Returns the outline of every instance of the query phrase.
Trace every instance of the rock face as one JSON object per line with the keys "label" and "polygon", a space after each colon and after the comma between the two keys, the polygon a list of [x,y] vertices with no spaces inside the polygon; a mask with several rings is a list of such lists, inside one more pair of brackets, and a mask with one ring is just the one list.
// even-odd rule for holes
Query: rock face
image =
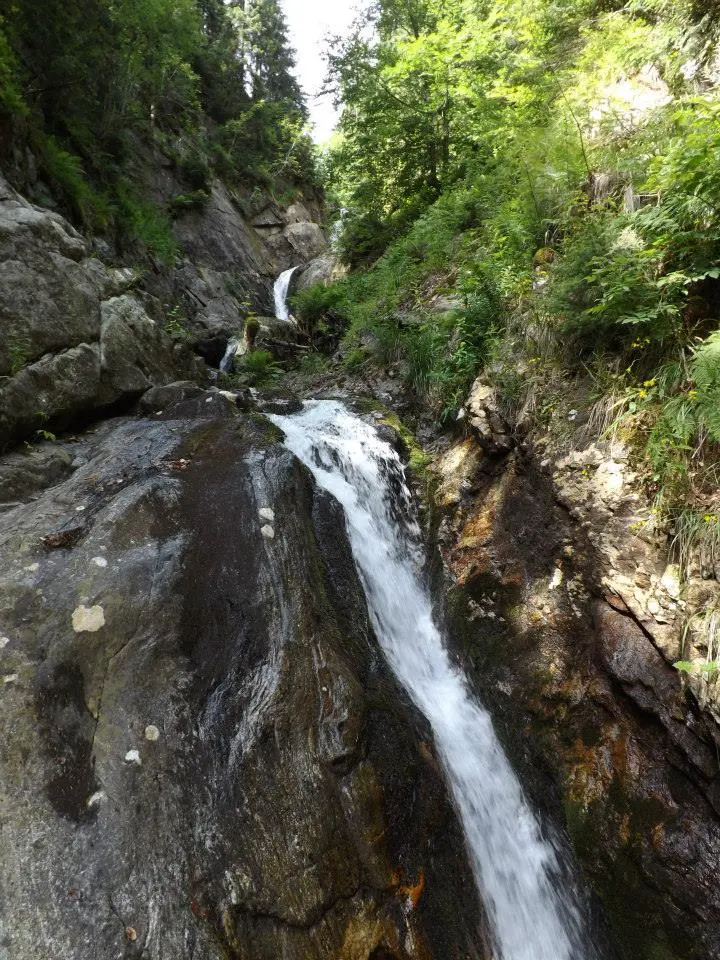
{"label": "rock face", "polygon": [[716,876],[720,857],[720,729],[713,718],[686,690],[671,661],[678,653],[682,625],[677,573],[667,565],[650,525],[637,524],[642,505],[629,480],[629,468],[620,451],[579,451],[542,457],[515,450],[504,458],[490,457],[472,436],[446,452],[437,467],[442,477],[437,502],[443,516],[438,535],[449,579],[454,629],[484,699],[489,705],[526,788],[549,814],[559,807],[589,881],[602,902],[625,960],[718,960],[720,956],[720,885]]}
{"label": "rock face", "polygon": [[[178,304],[185,329],[189,331],[192,342],[201,347],[201,352],[216,362],[212,345],[214,340],[225,344],[230,337],[242,335],[244,319],[250,312],[261,316],[273,311],[272,289],[275,278],[285,269],[307,263],[327,248],[327,241],[318,220],[322,214],[317,204],[292,203],[286,210],[272,202],[253,213],[248,198],[240,196],[217,180],[203,209],[184,213],[175,220],[174,233],[184,253],[175,268],[154,280],[159,292]],[[158,185],[158,197],[168,203],[179,186],[170,182]]]}
{"label": "rock face", "polygon": [[453,810],[446,794],[427,728],[390,676],[373,637],[338,507],[279,443],[276,430],[256,414],[241,414],[224,396],[184,384],[152,391],[147,419],[109,421],[73,443],[49,446],[44,457],[16,454],[0,463],[6,477],[23,471],[55,485],[5,510],[0,527],[0,804],[0,957],[16,960],[95,960],[99,957],[343,959],[347,960],[489,958],[477,896]]}
{"label": "rock face", "polygon": [[141,395],[151,385],[176,379],[179,370],[193,371],[190,357],[175,349],[157,317],[150,316],[148,304],[126,290],[134,282],[131,271],[108,270],[100,261],[89,256],[87,244],[65,219],[52,212],[35,207],[18,196],[0,177],[0,450],[41,428],[63,426],[81,414]]}
{"label": "rock face", "polygon": [[342,275],[344,271],[342,267],[331,252],[325,252],[311,260],[303,270],[299,272],[295,285],[297,290],[302,291],[313,285],[320,283],[326,284]]}

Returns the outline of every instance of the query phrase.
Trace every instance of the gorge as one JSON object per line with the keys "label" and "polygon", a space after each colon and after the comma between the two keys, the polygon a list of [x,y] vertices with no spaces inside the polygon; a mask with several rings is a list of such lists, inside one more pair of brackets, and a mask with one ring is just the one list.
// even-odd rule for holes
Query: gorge
{"label": "gorge", "polygon": [[720,570],[718,308],[718,36],[716,14],[703,2],[380,0],[328,54],[329,78],[343,107],[337,138],[322,153],[311,144],[281,8],[275,0],[26,1],[0,17],[0,960],[720,960]]}

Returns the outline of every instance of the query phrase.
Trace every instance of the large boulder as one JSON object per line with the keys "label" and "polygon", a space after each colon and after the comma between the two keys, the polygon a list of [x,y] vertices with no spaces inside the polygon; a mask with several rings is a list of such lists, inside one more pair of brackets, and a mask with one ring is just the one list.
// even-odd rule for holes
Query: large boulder
{"label": "large boulder", "polygon": [[18,960],[91,960],[126,957],[277,960],[489,958],[482,913],[453,806],[446,793],[429,730],[392,677],[376,644],[338,506],[282,446],[271,424],[243,416],[220,394],[199,395],[190,388],[176,391],[176,401],[146,420],[109,422],[67,447],[75,472],[5,513],[0,528],[0,811],[0,954]]}
{"label": "large boulder", "polygon": [[320,283],[327,284],[341,275],[343,271],[332,252],[328,251],[314,258],[298,274],[294,285],[296,290],[301,291]]}
{"label": "large boulder", "polygon": [[56,213],[33,206],[0,179],[0,450],[38,431],[66,426],[79,417],[123,399],[137,396],[152,385],[177,379],[180,372],[191,373],[189,357],[177,349],[161,325],[149,315],[145,303],[130,291],[138,279],[131,270],[109,270],[98,260],[90,256],[86,243],[71,225]]}

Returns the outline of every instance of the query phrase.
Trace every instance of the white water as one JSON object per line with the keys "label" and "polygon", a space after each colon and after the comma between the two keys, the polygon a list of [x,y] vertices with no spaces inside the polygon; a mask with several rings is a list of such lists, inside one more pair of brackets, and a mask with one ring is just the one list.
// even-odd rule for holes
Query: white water
{"label": "white water", "polygon": [[281,273],[274,282],[274,299],[275,315],[277,319],[286,321],[290,319],[290,315],[287,303],[287,297],[291,278],[297,267],[293,267]]}
{"label": "white water", "polygon": [[590,960],[597,955],[587,946],[581,916],[572,893],[561,889],[559,855],[545,839],[495,734],[488,712],[472,698],[463,675],[451,662],[433,617],[429,592],[421,580],[422,556],[418,526],[412,518],[411,502],[401,463],[395,451],[366,424],[336,401],[310,401],[298,415],[270,417],[285,432],[287,447],[310,468],[320,486],[331,492],[344,507],[351,545],[378,639],[394,673],[429,720],[464,827],[473,867],[494,934],[497,960]]}
{"label": "white water", "polygon": [[240,345],[238,339],[233,338],[228,341],[228,344],[226,350],[220,362],[219,368],[221,372],[229,373],[232,372],[234,359]]}

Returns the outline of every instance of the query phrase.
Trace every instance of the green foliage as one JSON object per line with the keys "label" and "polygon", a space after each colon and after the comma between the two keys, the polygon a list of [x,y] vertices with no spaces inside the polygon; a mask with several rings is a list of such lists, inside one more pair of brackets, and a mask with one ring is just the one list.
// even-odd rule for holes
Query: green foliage
{"label": "green foliage", "polygon": [[701,674],[708,675],[716,673],[720,670],[720,666],[717,662],[689,661],[677,661],[672,665],[679,671],[690,674]]}
{"label": "green foliage", "polygon": [[132,186],[122,182],[117,189],[117,201],[116,214],[131,239],[142,244],[147,250],[165,264],[173,263],[178,253],[178,245],[173,235],[171,222],[167,215],[154,204],[143,199],[135,193]]}
{"label": "green foliage", "polygon": [[146,168],[162,152],[172,161],[183,188],[173,208],[201,206],[216,172],[235,182],[271,182],[280,175],[288,185],[314,178],[311,146],[305,131],[306,113],[299,88],[291,73],[293,62],[279,0],[253,0],[246,5],[226,4],[219,0],[25,0],[10,5],[0,24],[0,113],[26,114],[22,129],[39,160],[41,181],[50,187],[52,196],[76,222],[95,231],[130,228],[130,239],[146,243],[151,251],[166,260],[172,257],[172,245],[162,215],[150,209],[150,182]]}
{"label": "green foliage", "polygon": [[[330,68],[344,104],[340,133],[324,160],[336,206],[346,208],[338,249],[354,271],[345,282],[341,305],[351,322],[346,347],[359,362],[394,366],[442,417],[451,417],[480,368],[496,381],[504,407],[553,425],[569,381],[589,380],[595,401],[587,430],[620,430],[631,443],[661,514],[676,523],[681,541],[712,544],[714,510],[700,507],[714,502],[720,470],[720,104],[707,79],[720,31],[712,5],[661,0],[561,0],[490,0],[474,5],[458,0],[379,0],[348,42],[331,53]],[[682,516],[687,503],[700,519],[694,534]],[[686,66],[692,58],[704,75],[688,79]],[[659,95],[657,76],[666,80],[672,98]],[[443,297],[452,309],[437,309]]]}
{"label": "green foliage", "polygon": [[11,329],[6,342],[9,360],[10,375],[13,376],[22,370],[27,364],[29,359],[31,344],[29,336],[15,329]]}
{"label": "green foliage", "polygon": [[0,16],[0,106],[12,114],[25,114],[27,110],[19,80],[20,71],[17,58],[9,42],[4,29],[4,19]]}
{"label": "green foliage", "polygon": [[236,364],[238,373],[248,378],[252,384],[257,386],[266,385],[278,379],[283,374],[283,367],[268,350],[258,349],[244,354]]}
{"label": "green foliage", "polygon": [[321,373],[327,369],[328,365],[328,361],[327,357],[320,353],[315,351],[311,351],[300,356],[298,363],[298,369],[302,374],[310,376]]}
{"label": "green foliage", "polygon": [[199,189],[187,194],[181,194],[174,197],[170,204],[172,212],[176,215],[192,210],[202,210],[206,206],[209,199],[209,195],[207,191],[203,189]]}
{"label": "green foliage", "polygon": [[107,199],[92,187],[88,181],[79,158],[61,147],[55,137],[48,135],[40,135],[37,144],[38,155],[43,173],[55,194],[74,215],[75,219],[92,229],[102,229],[108,226],[111,215],[111,207]]}
{"label": "green foliage", "polygon": [[181,343],[188,342],[192,339],[189,331],[183,323],[183,318],[180,312],[180,306],[177,304],[166,311],[165,331],[175,341]]}
{"label": "green foliage", "polygon": [[305,323],[309,325],[319,322],[331,309],[342,313],[344,294],[344,288],[342,282],[329,285],[318,283],[297,292],[289,299],[295,315]]}

